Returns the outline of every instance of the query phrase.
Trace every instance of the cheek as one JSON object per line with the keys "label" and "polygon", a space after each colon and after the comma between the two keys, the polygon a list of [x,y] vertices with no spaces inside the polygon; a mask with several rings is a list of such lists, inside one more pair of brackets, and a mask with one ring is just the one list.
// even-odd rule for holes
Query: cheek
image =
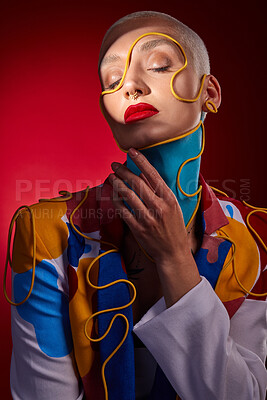
{"label": "cheek", "polygon": [[187,71],[185,70],[178,74],[174,79],[173,83],[173,87],[174,91],[179,97],[187,99],[192,99],[196,97],[198,93],[199,87],[199,81],[197,77],[193,76]]}
{"label": "cheek", "polygon": [[[193,103],[189,103],[181,101],[177,99],[171,94],[169,100],[169,101],[165,98],[166,102],[165,102],[168,106],[165,105],[165,114],[164,119],[166,123],[166,129],[174,130],[173,133],[183,133],[195,127],[199,123],[201,113],[199,101]],[[185,97],[183,92],[178,94],[181,95]],[[184,90],[186,91],[188,90],[185,86]],[[194,93],[190,96],[193,97]],[[187,94],[192,94],[188,92]]]}
{"label": "cheek", "polygon": [[105,116],[107,120],[108,120],[112,119],[113,121],[121,123],[123,121],[123,117],[118,96],[117,97],[115,92],[114,94],[108,94],[103,96],[102,101],[103,106],[105,111]]}
{"label": "cheek", "polygon": [[171,88],[171,79],[173,75],[167,77],[167,76],[157,80],[157,85],[154,89],[154,93],[156,98],[163,103],[164,107],[168,104],[168,108],[176,108],[182,107],[185,103],[177,99],[172,92],[172,87],[175,94],[182,98],[187,99],[191,99],[196,97],[198,88],[198,82],[193,78],[186,72],[183,71],[174,77],[173,85]]}

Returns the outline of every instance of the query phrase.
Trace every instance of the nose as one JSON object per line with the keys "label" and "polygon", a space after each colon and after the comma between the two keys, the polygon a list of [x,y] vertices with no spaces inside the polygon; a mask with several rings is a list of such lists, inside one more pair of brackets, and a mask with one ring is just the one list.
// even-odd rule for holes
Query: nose
{"label": "nose", "polygon": [[148,85],[145,81],[145,78],[142,73],[132,66],[128,68],[123,85],[123,91],[124,97],[128,100],[137,100],[139,96],[144,96],[150,93],[150,89]]}

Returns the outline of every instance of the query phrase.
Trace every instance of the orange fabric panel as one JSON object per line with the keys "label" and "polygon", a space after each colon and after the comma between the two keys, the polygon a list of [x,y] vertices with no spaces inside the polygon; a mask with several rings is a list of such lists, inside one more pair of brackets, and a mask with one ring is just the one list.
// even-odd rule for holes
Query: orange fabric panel
{"label": "orange fabric panel", "polygon": [[[68,229],[66,223],[62,221],[62,217],[66,212],[67,207],[65,202],[43,202],[32,205],[31,208],[34,214],[35,224],[36,228],[35,232],[36,236],[36,265],[44,259],[55,259],[62,255],[68,244]],[[32,268],[33,248],[33,235],[31,217],[29,211],[23,208],[16,221],[16,229],[14,239],[12,265],[13,270],[17,273],[22,273]],[[50,220],[49,229],[47,228],[49,219]]]}

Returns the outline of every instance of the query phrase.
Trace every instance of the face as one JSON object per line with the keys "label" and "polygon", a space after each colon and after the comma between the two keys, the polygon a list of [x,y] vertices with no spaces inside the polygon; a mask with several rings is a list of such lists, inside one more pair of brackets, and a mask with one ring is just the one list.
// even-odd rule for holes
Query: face
{"label": "face", "polygon": [[[188,103],[176,99],[171,91],[170,84],[173,74],[184,65],[184,57],[178,45],[171,40],[159,35],[150,35],[144,37],[136,43],[133,49],[125,78],[121,87],[115,92],[103,95],[101,100],[104,114],[120,147],[127,151],[130,147],[140,148],[176,137],[196,127],[200,120],[203,100],[203,95],[196,102]],[[179,38],[175,32],[162,23],[133,29],[119,36],[106,51],[100,65],[100,77],[103,90],[116,89],[122,77],[124,71],[127,55],[132,44],[139,36],[149,32],[157,32],[167,34],[179,42]],[[188,66],[174,78],[173,90],[182,98],[191,99],[195,98],[199,92],[201,82],[188,59]]]}

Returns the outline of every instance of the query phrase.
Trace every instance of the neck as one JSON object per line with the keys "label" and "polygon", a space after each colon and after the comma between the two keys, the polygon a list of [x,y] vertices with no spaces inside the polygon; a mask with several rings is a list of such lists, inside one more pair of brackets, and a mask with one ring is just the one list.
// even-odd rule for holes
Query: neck
{"label": "neck", "polygon": [[[199,155],[202,147],[202,124],[200,124],[190,133],[179,138],[179,137],[172,141],[160,143],[140,150],[145,156],[151,164],[159,173],[168,186],[173,192],[177,199],[182,211],[185,225],[187,225],[191,218],[197,206],[198,199],[198,195],[188,197],[181,192],[177,184],[177,176],[180,166],[186,161]],[[198,158],[187,163],[182,168],[179,179],[182,190],[186,193],[194,193],[198,190],[198,185],[200,166],[200,156]],[[127,167],[134,173],[139,176],[141,172],[134,163],[131,158],[127,154]]]}

